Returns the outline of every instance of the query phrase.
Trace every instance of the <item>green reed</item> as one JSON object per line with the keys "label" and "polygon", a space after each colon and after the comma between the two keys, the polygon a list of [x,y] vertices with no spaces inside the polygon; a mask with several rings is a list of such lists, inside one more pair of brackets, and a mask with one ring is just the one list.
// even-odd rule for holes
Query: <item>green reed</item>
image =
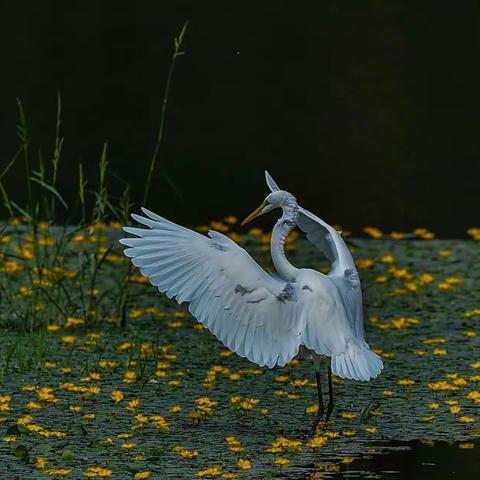
{"label": "green reed", "polygon": [[[65,324],[70,317],[84,320],[85,328],[97,325],[101,319],[109,318],[112,323],[125,326],[128,285],[134,271],[129,263],[121,260],[121,250],[115,230],[127,222],[129,213],[134,205],[131,200],[131,187],[123,181],[123,191],[119,197],[111,196],[109,187],[115,178],[108,160],[108,144],[104,143],[98,159],[96,185],[89,185],[82,162],[77,165],[78,177],[76,196],[66,195],[58,180],[63,160],[65,138],[62,131],[62,99],[59,91],[56,104],[53,142],[46,155],[39,149],[35,151],[32,146],[32,134],[29,125],[27,112],[21,100],[17,99],[18,120],[16,129],[19,146],[15,153],[0,170],[0,197],[8,216],[8,221],[0,225],[0,269],[3,273],[0,277],[0,327],[32,332],[43,329],[50,324]],[[148,165],[142,203],[147,201],[151,183],[158,161],[167,121],[167,110],[175,65],[178,57],[184,55],[183,46],[188,24],[186,21],[178,36],[174,38],[174,47],[161,108],[159,129]],[[13,169],[23,169],[26,198],[22,203],[17,192],[9,192],[8,179]],[[118,264],[111,268],[112,257]]]}

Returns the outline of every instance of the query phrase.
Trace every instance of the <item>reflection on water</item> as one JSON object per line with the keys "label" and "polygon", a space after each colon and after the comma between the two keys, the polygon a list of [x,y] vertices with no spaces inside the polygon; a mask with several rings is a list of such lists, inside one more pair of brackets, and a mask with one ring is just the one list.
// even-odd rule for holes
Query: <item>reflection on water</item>
{"label": "reflection on water", "polygon": [[321,458],[303,472],[299,471],[294,474],[289,473],[280,478],[290,479],[353,478],[373,479],[388,478],[396,479],[421,480],[428,478],[435,479],[448,479],[452,478],[466,480],[479,478],[480,470],[480,458],[478,454],[479,442],[459,442],[450,444],[446,442],[425,441],[399,442],[380,442],[372,446],[362,455],[355,457],[345,457],[341,460],[327,462]]}

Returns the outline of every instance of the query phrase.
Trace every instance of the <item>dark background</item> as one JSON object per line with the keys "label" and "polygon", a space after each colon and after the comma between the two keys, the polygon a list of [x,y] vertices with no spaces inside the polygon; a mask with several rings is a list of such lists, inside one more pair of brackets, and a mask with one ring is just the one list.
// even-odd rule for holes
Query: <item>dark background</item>
{"label": "dark background", "polygon": [[[132,184],[135,201],[140,201],[159,122],[163,93],[175,36],[187,18],[190,22],[185,44],[186,55],[178,59],[172,87],[165,141],[162,147],[148,207],[183,223],[196,224],[228,214],[245,215],[258,205],[267,192],[262,173],[266,167],[281,186],[295,194],[302,204],[327,220],[357,231],[370,223],[389,231],[425,226],[444,236],[462,236],[468,227],[479,223],[480,71],[479,40],[480,7],[477,1],[442,2],[318,0],[314,2],[260,1],[208,1],[190,0],[117,2],[103,1],[30,1],[2,3],[0,24],[2,69],[0,79],[0,168],[8,162],[18,146],[15,130],[17,118],[15,97],[23,99],[32,134],[32,148],[49,160],[54,138],[57,89],[62,93],[64,146],[59,189],[72,199],[77,189],[77,163],[83,161],[92,187],[103,142],[108,141],[109,187],[114,196],[120,194],[123,179]],[[19,162],[4,184],[19,204],[23,197],[23,171]]]}

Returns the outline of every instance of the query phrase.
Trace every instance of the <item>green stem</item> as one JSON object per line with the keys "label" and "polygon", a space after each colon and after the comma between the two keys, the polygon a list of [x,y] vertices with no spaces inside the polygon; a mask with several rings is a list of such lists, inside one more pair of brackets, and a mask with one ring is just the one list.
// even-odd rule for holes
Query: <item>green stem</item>
{"label": "green stem", "polygon": [[184,55],[184,53],[181,49],[186,31],[188,26],[188,21],[186,21],[183,26],[178,37],[175,37],[174,42],[174,50],[171,61],[164,94],[162,105],[160,124],[155,147],[152,156],[148,173],[143,200],[143,205],[146,205],[150,188],[152,175],[156,165],[160,147],[163,140],[166,118],[166,113],[168,104],[170,88],[177,57]]}

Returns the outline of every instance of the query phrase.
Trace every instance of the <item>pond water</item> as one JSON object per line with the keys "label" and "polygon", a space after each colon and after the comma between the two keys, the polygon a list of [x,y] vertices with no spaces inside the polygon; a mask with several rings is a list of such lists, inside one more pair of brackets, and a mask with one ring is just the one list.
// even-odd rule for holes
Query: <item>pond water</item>
{"label": "pond water", "polygon": [[[147,471],[153,479],[202,478],[320,478],[331,476],[347,478],[478,478],[480,375],[478,324],[480,300],[479,273],[470,266],[480,264],[480,245],[474,241],[396,240],[384,238],[377,240],[350,240],[364,287],[367,341],[384,358],[385,370],[376,380],[364,383],[333,379],[336,404],[331,423],[311,440],[306,435],[313,419],[316,397],[312,362],[306,351],[284,368],[271,370],[258,367],[232,354],[181,308],[135,277],[129,288],[127,326],[120,330],[115,317],[106,313],[90,326],[82,319],[49,318],[48,323],[59,327],[19,334],[11,320],[31,301],[26,294],[18,300],[15,309],[3,304],[0,370],[0,473],[23,480],[50,477],[82,478],[88,472],[94,478],[128,479]],[[98,291],[115,292],[115,280],[127,266],[116,249],[99,274]],[[311,247],[299,239],[290,253],[295,264],[324,268],[324,262]],[[241,236],[240,240],[268,269],[269,255],[263,251],[261,235]],[[64,283],[74,303],[78,282],[72,277]],[[20,287],[28,281],[21,270],[7,279]],[[64,258],[65,269],[79,268],[75,253]],[[120,235],[116,230],[103,240],[106,246]],[[79,243],[76,248],[90,249],[92,245]],[[43,458],[48,465],[38,467],[38,458]]]}

